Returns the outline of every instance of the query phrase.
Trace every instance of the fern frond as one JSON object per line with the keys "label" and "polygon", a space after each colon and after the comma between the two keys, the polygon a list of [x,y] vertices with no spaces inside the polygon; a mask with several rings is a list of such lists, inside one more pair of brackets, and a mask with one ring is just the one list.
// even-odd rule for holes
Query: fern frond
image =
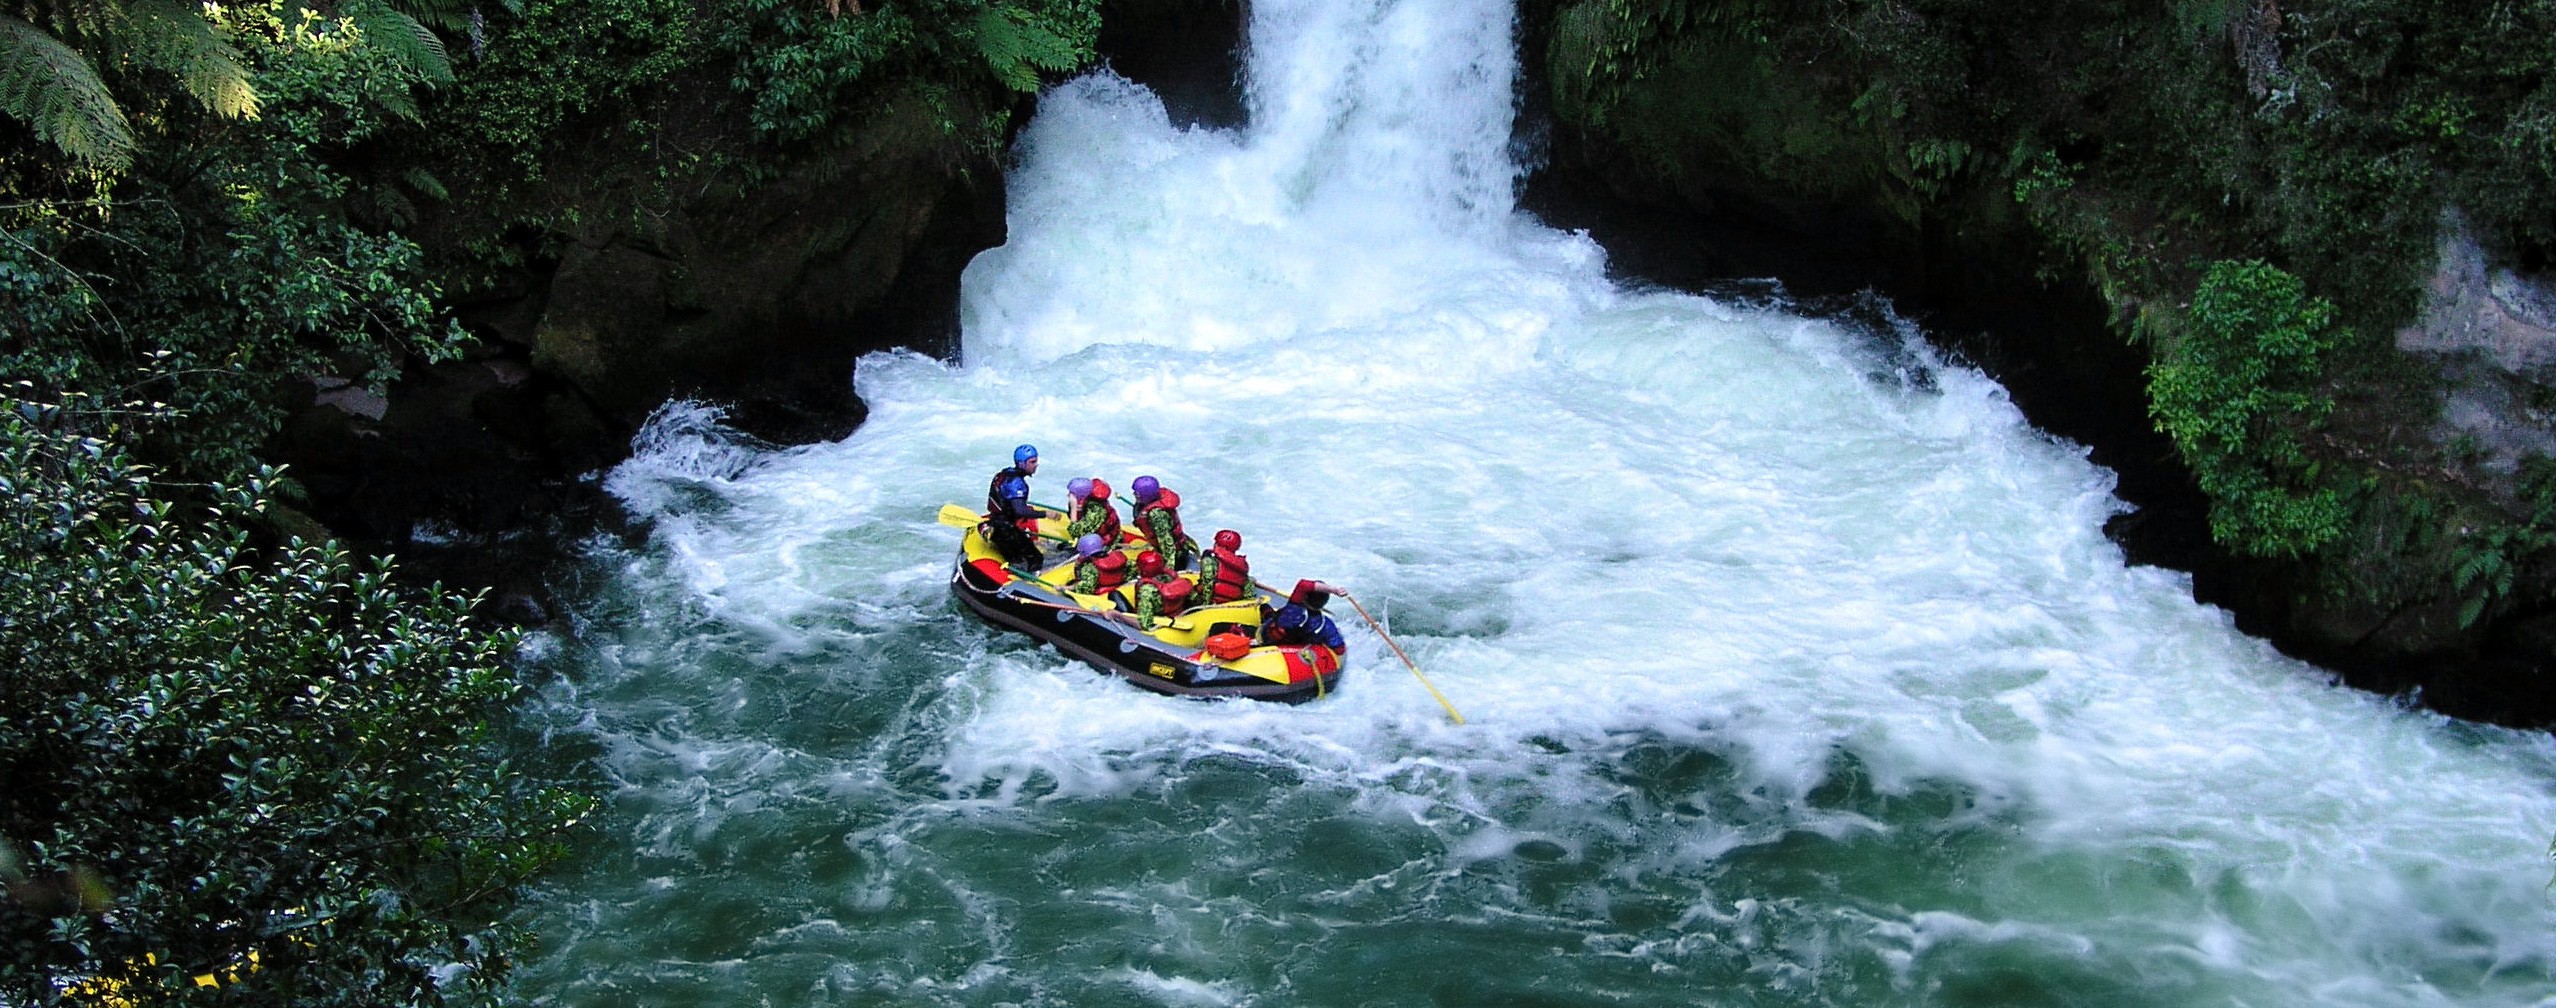
{"label": "fern frond", "polygon": [[392,9],[408,16],[425,25],[436,28],[459,29],[466,27],[476,0],[385,0]]}
{"label": "fern frond", "polygon": [[433,200],[441,201],[450,200],[450,194],[446,186],[432,173],[421,167],[411,167],[401,175],[401,179],[418,192]]}
{"label": "fern frond", "polygon": [[1030,15],[1008,4],[993,4],[979,15],[974,39],[985,62],[1005,85],[1017,91],[1035,91],[1039,85],[1038,70],[1067,71],[1078,67],[1082,55],[1071,41],[1033,20]]}
{"label": "fern frond", "polygon": [[42,28],[14,16],[0,13],[0,112],[27,124],[40,137],[76,159],[106,171],[118,171],[129,165],[135,143],[122,111],[95,67],[81,54]]}
{"label": "fern frond", "polygon": [[387,56],[430,86],[451,83],[455,78],[448,52],[439,36],[417,17],[392,9],[370,6],[350,12],[349,17],[361,32],[366,45]]}
{"label": "fern frond", "polygon": [[230,118],[254,119],[261,103],[242,55],[206,21],[197,5],[176,0],[132,0],[126,5],[127,27],[121,40],[137,61],[175,74],[184,90],[215,114]]}
{"label": "fern frond", "polygon": [[10,5],[16,15],[45,29],[76,49],[90,41],[108,37],[122,24],[123,16],[119,0],[56,0],[52,2],[32,2],[21,1]]}

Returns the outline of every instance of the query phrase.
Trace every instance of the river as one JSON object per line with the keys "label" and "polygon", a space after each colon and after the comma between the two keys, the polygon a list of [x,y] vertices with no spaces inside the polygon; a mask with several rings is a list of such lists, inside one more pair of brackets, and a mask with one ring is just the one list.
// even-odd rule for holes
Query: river
{"label": "river", "polygon": [[[742,440],[699,404],[670,404],[605,484],[648,529],[643,547],[597,541],[579,566],[573,628],[527,645],[547,737],[605,784],[609,804],[525,920],[541,936],[514,989],[541,1005],[1590,1005],[2556,1006],[2556,906],[2549,891],[2556,752],[2546,735],[2463,724],[2352,690],[2240,633],[2176,572],[2128,565],[2100,526],[2123,507],[2083,449],[2032,429],[1992,380],[1935,354],[1910,326],[1802,314],[1775,297],[1707,297],[1611,283],[1604,249],[1514,209],[1512,10],[1498,0],[1253,0],[1244,129],[1176,127],[1150,92],[1103,72],[1051,88],[1018,143],[1008,240],[966,271],[961,361],[875,354],[857,368],[870,418],[846,441],[778,449]],[[1355,591],[1466,719],[1461,726],[1345,607],[1352,673],[1339,694],[1299,707],[1158,698],[965,615],[946,587],[956,532],[933,520],[943,502],[971,505],[1021,441],[1043,451],[1034,497],[1056,503],[1067,477],[1155,475],[1182,494],[1193,534],[1234,527],[1264,578],[1324,577]]]}

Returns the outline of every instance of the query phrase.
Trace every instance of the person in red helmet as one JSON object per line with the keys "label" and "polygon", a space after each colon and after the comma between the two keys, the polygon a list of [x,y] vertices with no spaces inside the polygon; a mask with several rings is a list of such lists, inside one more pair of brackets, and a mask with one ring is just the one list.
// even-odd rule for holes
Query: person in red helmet
{"label": "person in red helmet", "polygon": [[1289,593],[1289,604],[1302,607],[1315,614],[1321,613],[1329,598],[1336,594],[1348,594],[1340,589],[1325,582],[1309,579],[1300,579]]}
{"label": "person in red helmet", "polygon": [[1123,533],[1121,521],[1110,497],[1110,485],[1098,478],[1086,479],[1077,478],[1069,483],[1069,492],[1075,494],[1068,505],[1072,510],[1066,535],[1077,540],[1085,534],[1098,534],[1108,548],[1115,549],[1121,544]]}
{"label": "person in red helmet", "polygon": [[1264,625],[1264,641],[1272,645],[1309,645],[1327,648],[1336,656],[1345,656],[1345,641],[1335,623],[1315,605],[1310,606],[1301,601],[1292,601],[1269,618]]}
{"label": "person in red helmet", "polygon": [[1188,537],[1182,527],[1178,511],[1180,500],[1178,493],[1161,486],[1155,476],[1146,475],[1135,478],[1131,486],[1137,506],[1134,519],[1155,550],[1162,552],[1172,569],[1184,569],[1193,565],[1199,553],[1195,540]]}
{"label": "person in red helmet", "polygon": [[1154,629],[1158,621],[1178,614],[1187,608],[1195,586],[1187,578],[1168,570],[1161,555],[1154,550],[1146,550],[1138,555],[1135,593],[1136,613],[1140,626],[1149,631]]}
{"label": "person in red helmet", "polygon": [[1214,547],[1203,554],[1200,561],[1199,583],[1208,588],[1207,604],[1236,601],[1248,595],[1251,582],[1248,559],[1238,552],[1242,541],[1238,532],[1228,529],[1216,532],[1213,538]]}

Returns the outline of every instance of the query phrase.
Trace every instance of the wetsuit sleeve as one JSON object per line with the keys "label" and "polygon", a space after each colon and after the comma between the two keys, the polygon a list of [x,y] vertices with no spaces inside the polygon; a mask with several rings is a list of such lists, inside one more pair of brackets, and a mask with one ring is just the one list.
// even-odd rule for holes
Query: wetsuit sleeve
{"label": "wetsuit sleeve", "polygon": [[1136,593],[1136,612],[1140,625],[1147,630],[1153,629],[1161,610],[1162,598],[1158,588],[1149,582],[1138,586]]}

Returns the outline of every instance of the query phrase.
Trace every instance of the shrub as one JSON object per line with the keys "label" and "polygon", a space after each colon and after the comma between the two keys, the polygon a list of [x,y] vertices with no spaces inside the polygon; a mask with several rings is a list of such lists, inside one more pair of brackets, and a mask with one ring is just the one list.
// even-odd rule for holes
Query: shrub
{"label": "shrub", "polygon": [[2316,390],[2322,375],[2320,356],[2337,344],[2333,304],[2307,294],[2299,278],[2261,261],[2212,263],[2193,299],[2184,330],[2158,340],[2149,374],[2150,409],[2161,430],[2169,435],[2210,499],[2213,537],[2238,552],[2261,556],[2300,556],[2342,535],[2349,515],[2339,492],[2318,482],[2319,467],[2306,453],[2301,434],[2320,426],[2333,404]]}
{"label": "shrub", "polygon": [[512,638],[472,628],[465,598],[395,588],[387,561],[359,562],[331,544],[259,550],[247,530],[266,506],[272,471],[231,486],[168,486],[94,432],[122,411],[67,409],[0,395],[0,599],[0,771],[0,869],[16,899],[0,900],[0,1004],[41,1005],[76,977],[103,978],[142,1000],[225,996],[195,989],[186,977],[256,961],[244,978],[260,1003],[385,1005],[477,1000],[501,983],[513,936],[501,921],[518,886],[562,852],[561,832],[585,812],[586,800],[536,783],[491,755],[491,734],[520,689],[502,663]]}

